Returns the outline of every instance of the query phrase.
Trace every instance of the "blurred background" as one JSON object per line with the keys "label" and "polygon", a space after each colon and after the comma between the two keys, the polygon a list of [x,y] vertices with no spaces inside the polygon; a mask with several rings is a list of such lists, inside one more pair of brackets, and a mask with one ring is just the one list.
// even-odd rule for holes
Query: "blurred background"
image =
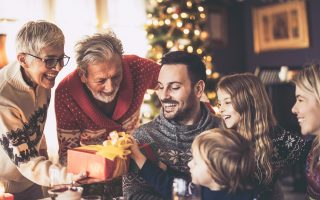
{"label": "blurred background", "polygon": [[[227,74],[247,72],[255,73],[264,83],[273,105],[274,111],[280,124],[289,130],[299,133],[300,130],[295,118],[290,111],[295,99],[293,86],[288,83],[291,77],[307,63],[318,62],[320,57],[320,26],[318,25],[320,17],[320,0],[315,0],[0,0],[0,67],[4,67],[8,63],[15,60],[14,38],[17,31],[26,21],[41,19],[56,23],[65,33],[66,40],[65,53],[72,58],[68,65],[59,74],[56,81],[56,85],[69,73],[76,68],[73,48],[77,40],[87,35],[112,29],[122,41],[126,54],[135,54],[158,61],[164,53],[174,50],[183,50],[201,55],[207,67],[208,82],[206,92],[214,108],[216,103],[215,86],[220,77]],[[305,190],[304,167],[303,163],[284,175],[283,184],[288,192],[287,199],[304,199],[301,195]],[[53,101],[51,101],[45,131],[51,160],[57,161],[57,146],[55,114],[53,108]],[[145,96],[145,100],[141,110],[141,118],[143,124],[157,115],[159,105],[153,91],[148,91]],[[54,100],[54,88],[51,93]]]}

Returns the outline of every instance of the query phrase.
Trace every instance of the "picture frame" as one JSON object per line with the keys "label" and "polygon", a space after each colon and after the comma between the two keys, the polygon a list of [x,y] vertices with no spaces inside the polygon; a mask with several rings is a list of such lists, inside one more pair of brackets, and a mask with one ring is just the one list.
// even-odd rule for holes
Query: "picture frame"
{"label": "picture frame", "polygon": [[254,52],[257,53],[275,50],[292,49],[305,48],[309,47],[309,35],[307,19],[306,12],[306,2],[303,0],[293,1],[272,5],[254,8],[252,10],[253,27],[254,45]]}
{"label": "picture frame", "polygon": [[211,41],[215,49],[216,48],[226,47],[228,42],[227,17],[226,9],[223,7],[212,7],[208,9],[208,30],[210,38]]}

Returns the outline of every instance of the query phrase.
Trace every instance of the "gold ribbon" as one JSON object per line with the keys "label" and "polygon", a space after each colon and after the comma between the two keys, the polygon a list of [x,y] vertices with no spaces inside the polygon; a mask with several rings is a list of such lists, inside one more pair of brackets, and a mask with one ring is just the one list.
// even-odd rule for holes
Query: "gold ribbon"
{"label": "gold ribbon", "polygon": [[131,151],[127,149],[132,145],[131,137],[127,134],[124,133],[126,132],[118,132],[119,137],[115,143],[113,144],[111,140],[106,140],[103,145],[92,145],[84,146],[76,148],[74,149],[91,150],[96,151],[95,155],[96,154],[102,156],[110,160],[114,161],[115,158],[118,157],[122,159],[127,159],[127,155],[131,154]]}

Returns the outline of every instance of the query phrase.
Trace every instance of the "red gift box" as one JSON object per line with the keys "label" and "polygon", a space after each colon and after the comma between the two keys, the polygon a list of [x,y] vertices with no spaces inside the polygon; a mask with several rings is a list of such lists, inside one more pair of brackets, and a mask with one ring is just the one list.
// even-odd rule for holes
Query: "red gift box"
{"label": "red gift box", "polygon": [[113,161],[106,158],[102,156],[95,154],[97,152],[92,150],[78,149],[69,149],[67,157],[68,160],[67,171],[76,174],[85,171],[87,172],[88,177],[102,180],[106,180],[114,178],[122,175],[127,173],[130,159],[124,159],[117,157]]}

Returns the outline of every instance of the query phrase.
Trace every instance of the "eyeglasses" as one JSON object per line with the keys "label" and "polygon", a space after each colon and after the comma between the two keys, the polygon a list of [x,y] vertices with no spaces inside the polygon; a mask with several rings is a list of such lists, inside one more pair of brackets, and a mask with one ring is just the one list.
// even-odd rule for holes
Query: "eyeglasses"
{"label": "eyeglasses", "polygon": [[40,60],[45,63],[45,65],[47,69],[51,69],[55,68],[58,63],[63,67],[67,65],[69,61],[70,57],[65,55],[63,57],[59,58],[42,58],[35,56],[31,54],[25,53],[27,55],[31,56]]}

